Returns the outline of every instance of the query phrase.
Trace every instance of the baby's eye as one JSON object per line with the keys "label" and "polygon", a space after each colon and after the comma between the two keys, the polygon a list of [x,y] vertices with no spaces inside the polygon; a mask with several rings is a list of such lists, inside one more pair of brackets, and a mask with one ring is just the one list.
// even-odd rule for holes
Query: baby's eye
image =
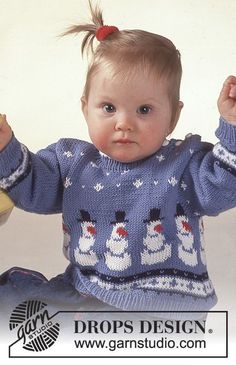
{"label": "baby's eye", "polygon": [[114,113],[116,110],[117,109],[113,106],[115,105],[109,104],[104,104],[103,106],[103,110],[107,113]]}
{"label": "baby's eye", "polygon": [[137,113],[141,114],[145,114],[143,115],[150,113],[151,109],[151,107],[147,105],[143,105],[141,106],[137,109]]}

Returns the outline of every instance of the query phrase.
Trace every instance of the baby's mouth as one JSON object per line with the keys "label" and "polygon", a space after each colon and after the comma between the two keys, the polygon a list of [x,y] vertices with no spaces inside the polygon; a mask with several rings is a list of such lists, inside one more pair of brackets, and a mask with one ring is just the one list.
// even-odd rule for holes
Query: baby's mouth
{"label": "baby's mouth", "polygon": [[126,145],[135,143],[135,142],[129,139],[123,138],[124,139],[119,139],[114,142],[118,144],[122,144]]}

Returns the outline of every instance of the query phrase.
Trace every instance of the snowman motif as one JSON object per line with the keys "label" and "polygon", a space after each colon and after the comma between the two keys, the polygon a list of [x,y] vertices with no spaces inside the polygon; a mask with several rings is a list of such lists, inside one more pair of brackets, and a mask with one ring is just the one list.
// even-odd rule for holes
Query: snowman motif
{"label": "snowman motif", "polygon": [[205,248],[204,231],[204,227],[203,220],[201,217],[199,220],[199,224],[200,240],[200,245],[201,243],[200,251],[200,255],[202,264],[206,266],[206,257]]}
{"label": "snowman motif", "polygon": [[90,214],[86,211],[82,210],[80,211],[82,219],[78,221],[81,222],[81,226],[82,234],[80,238],[79,239],[78,246],[74,251],[74,255],[76,260],[80,265],[85,266],[94,266],[98,261],[97,255],[96,254],[92,249],[95,242],[96,230],[95,225],[96,221],[92,221],[90,217]]}
{"label": "snowman motif", "polygon": [[119,271],[123,271],[127,269],[127,268],[131,266],[131,255],[126,252],[128,247],[128,233],[125,227],[126,227],[127,220],[125,220],[125,212],[121,211],[117,211],[115,214],[116,218],[116,221],[111,223],[113,226],[111,237],[106,242],[107,251],[105,253],[105,261],[107,266],[110,270]]}
{"label": "snowman motif", "polygon": [[142,265],[151,265],[166,261],[171,255],[171,245],[165,242],[165,237],[163,233],[163,227],[161,222],[160,213],[159,209],[154,208],[150,210],[150,216],[149,220],[144,220],[144,223],[147,223],[147,236],[143,239],[143,243],[145,247],[144,251],[141,254],[141,261]]}
{"label": "snowman motif", "polygon": [[70,259],[69,256],[69,251],[70,237],[69,230],[67,226],[65,224],[63,219],[62,222],[63,238],[63,253],[65,257],[69,260]]}
{"label": "snowman motif", "polygon": [[194,242],[194,238],[192,233],[192,229],[189,223],[189,221],[181,205],[177,203],[177,207],[175,219],[177,228],[177,235],[180,241],[178,248],[178,255],[181,260],[187,265],[194,267],[198,264],[197,256],[197,252],[193,247]]}

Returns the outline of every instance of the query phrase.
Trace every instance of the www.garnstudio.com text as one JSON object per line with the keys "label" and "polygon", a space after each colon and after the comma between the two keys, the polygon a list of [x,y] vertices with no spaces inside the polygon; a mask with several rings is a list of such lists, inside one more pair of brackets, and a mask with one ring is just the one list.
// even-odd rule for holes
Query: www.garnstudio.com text
{"label": "www.garnstudio.com text", "polygon": [[152,340],[147,338],[138,340],[94,340],[74,340],[74,342],[76,349],[107,349],[110,351],[115,351],[119,349],[180,349],[178,348],[185,349],[206,349],[206,340],[180,340],[182,341],[169,340],[165,337],[162,337],[157,340]]}

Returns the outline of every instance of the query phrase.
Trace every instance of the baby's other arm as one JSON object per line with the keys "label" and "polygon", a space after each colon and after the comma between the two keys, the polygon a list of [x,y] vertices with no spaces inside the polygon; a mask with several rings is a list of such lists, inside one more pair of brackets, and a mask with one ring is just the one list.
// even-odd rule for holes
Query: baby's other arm
{"label": "baby's other arm", "polygon": [[226,79],[224,83],[218,99],[218,107],[221,117],[226,121],[232,124],[236,125],[236,77],[231,75]]}
{"label": "baby's other arm", "polygon": [[7,122],[5,114],[0,114],[0,152],[7,146],[11,139],[13,134],[11,128]]}
{"label": "baby's other arm", "polygon": [[53,144],[42,150],[37,154],[32,153],[22,144],[16,139],[8,123],[4,114],[0,114],[0,189],[2,189],[0,202],[4,200],[4,204],[0,204],[0,212],[4,208],[6,199],[9,196],[18,208],[37,213],[49,214],[61,212],[63,187],[63,181],[57,155],[57,144]]}
{"label": "baby's other arm", "polygon": [[[216,215],[226,210],[236,207],[236,152],[236,76],[229,76],[224,83],[218,99],[218,108],[221,116],[219,125],[216,131],[216,136],[219,140],[215,146],[202,142],[202,151],[198,150],[199,144],[191,146],[192,151],[197,152],[192,154],[188,169],[184,172],[183,179],[188,186],[191,186],[195,189],[189,193],[189,201],[191,198],[195,205],[194,209],[202,215]],[[195,143],[193,139],[191,143]]]}

